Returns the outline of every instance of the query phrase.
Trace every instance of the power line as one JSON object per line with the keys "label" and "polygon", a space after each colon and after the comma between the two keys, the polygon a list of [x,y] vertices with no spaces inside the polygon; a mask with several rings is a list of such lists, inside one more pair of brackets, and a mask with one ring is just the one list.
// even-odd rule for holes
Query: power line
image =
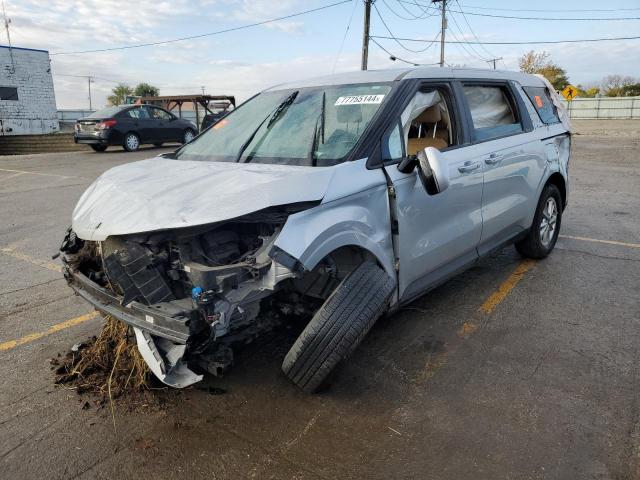
{"label": "power line", "polygon": [[[524,41],[498,42],[494,41],[480,42],[476,41],[454,42],[446,42],[454,44],[459,43],[485,45],[521,45],[544,44],[580,43],[587,42],[615,41],[624,40],[633,40],[640,39],[640,36],[633,36],[629,37],[602,38],[588,39],[563,40],[547,41]],[[416,42],[430,42],[429,40],[409,38],[397,37],[397,40]],[[370,38],[389,39],[396,39],[396,37],[383,36],[377,35],[370,35]]]}
{"label": "power line", "polygon": [[50,53],[51,56],[58,55],[72,55],[113,51],[161,45],[211,36],[222,34],[267,24],[307,14],[337,6],[343,4],[352,2],[350,0],[344,0],[312,9],[310,9],[280,17],[243,25],[218,31],[195,35],[173,39],[147,43],[99,49],[65,52],[58,52]]}
{"label": "power line", "polygon": [[410,4],[418,7],[425,16],[421,18],[427,18],[436,15],[439,10],[432,5],[425,6],[419,4],[414,1],[409,1],[403,2],[396,0],[401,7],[410,14],[414,14],[408,8],[404,6],[404,3]]}
{"label": "power line", "polygon": [[388,0],[383,0],[383,2],[387,8],[389,10],[396,16],[404,20],[409,20],[411,21],[416,20],[420,20],[428,18],[434,15],[434,12],[429,12],[429,8],[422,8],[418,6],[422,13],[416,15],[415,13],[410,10],[402,3],[398,2],[398,5],[410,16],[408,17],[402,15],[396,12],[387,1]]}
{"label": "power line", "polygon": [[427,66],[438,65],[440,62],[430,63],[425,64],[423,63],[418,63],[407,60],[397,56],[393,54],[379,43],[375,39],[370,37],[371,41],[390,56],[390,58],[393,62],[397,60],[414,66]]}
{"label": "power line", "polygon": [[[465,41],[461,43],[462,48],[473,56],[482,61],[485,62],[486,60],[475,48],[472,44],[468,44]],[[464,40],[464,33],[458,23],[454,15],[450,15],[453,21],[455,26]],[[456,36],[452,30],[452,34],[455,40],[460,40]],[[467,44],[469,49],[467,51]]]}
{"label": "power line", "polygon": [[353,0],[353,8],[348,22],[337,54],[334,62],[332,70],[332,74],[334,73],[336,66],[342,52],[346,38],[350,28],[358,2],[358,0]]}
{"label": "power line", "polygon": [[[469,8],[482,10],[497,11],[529,12],[548,12],[550,9],[521,9],[503,8],[487,7],[470,5],[465,3],[464,8]],[[640,10],[640,8],[627,8],[605,9],[561,9],[553,8],[553,12],[604,12],[627,11],[635,11]]]}
{"label": "power line", "polygon": [[[463,20],[464,20],[473,36],[475,40],[480,41],[475,32],[471,26],[464,13],[462,13]],[[490,57],[495,57],[495,55],[487,49],[484,45],[480,44],[480,46],[489,56]],[[458,6],[462,11],[462,8],[459,1],[455,0]]]}
{"label": "power line", "polygon": [[[397,17],[404,20],[408,20],[410,21],[423,19],[424,17],[420,15],[416,15],[411,12],[408,13],[412,16],[408,17],[404,16],[396,12],[387,2],[387,0],[383,0],[383,2],[388,10],[392,13]],[[400,6],[404,7],[401,3]]]}
{"label": "power line", "polygon": [[[482,13],[457,10],[449,10],[456,13],[465,13],[468,15],[496,18],[514,19],[523,20],[553,21],[617,21],[636,20],[640,20],[640,17],[628,17],[624,18],[620,17],[594,18],[578,18],[560,17],[562,18],[554,17],[534,17],[512,16]],[[397,0],[407,3],[409,0]],[[421,4],[425,6],[427,5]]]}
{"label": "power line", "polygon": [[398,45],[409,52],[414,53],[421,53],[425,51],[432,46],[433,42],[429,45],[423,49],[418,50],[414,50],[403,45],[392,32],[382,16],[380,12],[374,2],[372,4],[377,14],[385,28]]}

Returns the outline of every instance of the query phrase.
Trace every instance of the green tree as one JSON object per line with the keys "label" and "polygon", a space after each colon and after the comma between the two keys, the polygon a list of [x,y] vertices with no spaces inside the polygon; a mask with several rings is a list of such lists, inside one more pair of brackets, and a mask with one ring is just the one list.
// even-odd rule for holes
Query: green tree
{"label": "green tree", "polygon": [[606,96],[610,97],[625,96],[625,88],[638,82],[634,77],[612,74],[603,78],[601,82],[601,91]]}
{"label": "green tree", "polygon": [[622,89],[622,95],[627,97],[634,96],[640,96],[640,83],[633,83],[635,84],[625,85]]}
{"label": "green tree", "polygon": [[125,84],[119,84],[112,89],[112,95],[107,97],[109,104],[114,106],[121,105],[125,103],[126,97],[132,94],[132,88]]}
{"label": "green tree", "polygon": [[536,52],[532,50],[519,57],[519,65],[520,71],[525,73],[532,74],[539,73],[539,70],[551,63],[550,62],[550,54],[546,52]]}
{"label": "green tree", "polygon": [[159,96],[159,90],[158,88],[147,83],[142,82],[137,85],[134,90],[134,95],[142,97],[151,96]]}
{"label": "green tree", "polygon": [[579,83],[576,87],[578,91],[578,96],[584,98],[594,98],[599,92],[599,88],[597,87],[592,87],[584,86],[580,84]]}
{"label": "green tree", "polygon": [[558,66],[553,64],[548,64],[540,69],[537,73],[543,75],[553,86],[557,90],[562,90],[569,84],[569,80],[566,74],[565,70]]}
{"label": "green tree", "polygon": [[549,52],[536,52],[532,50],[523,55],[519,60],[519,67],[522,72],[532,74],[541,74],[551,83],[556,90],[561,90],[570,83],[565,70],[552,62]]}

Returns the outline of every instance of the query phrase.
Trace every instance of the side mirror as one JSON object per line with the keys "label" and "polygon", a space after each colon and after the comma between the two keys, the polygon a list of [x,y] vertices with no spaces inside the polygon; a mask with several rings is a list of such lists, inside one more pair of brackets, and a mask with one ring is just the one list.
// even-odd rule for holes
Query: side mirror
{"label": "side mirror", "polygon": [[428,194],[433,195],[440,193],[447,189],[450,183],[447,164],[439,150],[433,147],[428,147],[417,154],[418,174],[423,185]]}

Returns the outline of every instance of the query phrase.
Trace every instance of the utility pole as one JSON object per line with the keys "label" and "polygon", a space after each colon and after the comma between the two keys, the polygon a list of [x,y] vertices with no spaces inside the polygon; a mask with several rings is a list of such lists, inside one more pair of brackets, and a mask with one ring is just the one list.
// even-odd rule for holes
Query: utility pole
{"label": "utility pole", "polygon": [[88,84],[89,102],[89,110],[92,110],[92,102],[91,87],[91,83],[95,82],[91,76],[87,76]]}
{"label": "utility pole", "polygon": [[202,93],[203,97],[205,93],[205,86],[201,86]]}
{"label": "utility pole", "polygon": [[446,0],[432,0],[432,3],[437,3],[442,2],[441,11],[441,42],[440,63],[439,61],[440,67],[443,67],[445,63],[445,34],[447,26],[446,13]]}
{"label": "utility pole", "polygon": [[4,0],[2,0],[2,8],[4,20],[4,24],[6,31],[9,48],[10,55],[11,61],[11,68],[10,73],[15,73],[15,66],[14,61],[11,41],[10,34],[9,25],[11,22],[11,20],[7,18],[6,13],[5,7]]}
{"label": "utility pole", "polygon": [[368,60],[369,31],[370,22],[371,4],[376,0],[364,0],[365,6],[364,23],[363,38],[362,51],[362,55],[361,70],[367,70]]}
{"label": "utility pole", "polygon": [[504,57],[500,57],[498,58],[497,58],[486,60],[487,63],[491,63],[493,64],[493,68],[495,71],[496,67],[496,61],[504,59],[502,58]]}

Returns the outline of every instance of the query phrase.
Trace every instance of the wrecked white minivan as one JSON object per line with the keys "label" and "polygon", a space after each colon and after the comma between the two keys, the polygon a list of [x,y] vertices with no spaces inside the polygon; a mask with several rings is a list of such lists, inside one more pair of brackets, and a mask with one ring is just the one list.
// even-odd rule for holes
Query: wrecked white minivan
{"label": "wrecked white minivan", "polygon": [[72,224],[61,247],[65,275],[71,287],[97,309],[133,326],[141,353],[156,376],[168,385],[184,387],[200,380],[204,371],[221,376],[233,364],[233,347],[258,337],[288,314],[307,314],[311,319],[284,359],[283,372],[304,391],[316,391],[336,365],[353,351],[380,315],[398,308],[476,262],[483,255],[512,242],[523,255],[542,259],[554,248],[567,199],[570,132],[554,90],[537,77],[518,73],[463,69],[435,68],[360,72],[324,77],[276,87],[256,95],[176,152],[114,168],[100,176],[81,197],[73,213]]}

